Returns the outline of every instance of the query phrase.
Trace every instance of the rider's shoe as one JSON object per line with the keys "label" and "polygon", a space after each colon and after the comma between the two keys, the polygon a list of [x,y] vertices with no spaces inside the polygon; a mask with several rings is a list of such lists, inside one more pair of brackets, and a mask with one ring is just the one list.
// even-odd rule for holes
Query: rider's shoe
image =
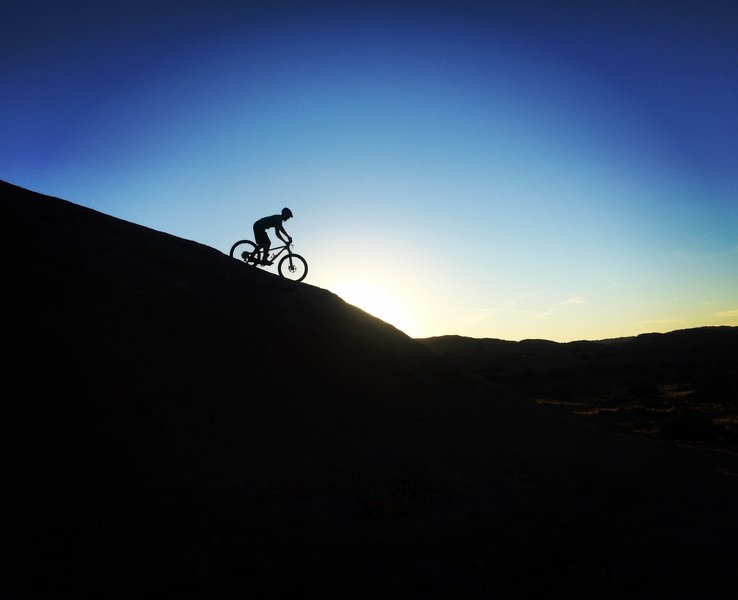
{"label": "rider's shoe", "polygon": [[262,260],[261,263],[262,265],[266,265],[266,266],[274,264],[272,260]]}

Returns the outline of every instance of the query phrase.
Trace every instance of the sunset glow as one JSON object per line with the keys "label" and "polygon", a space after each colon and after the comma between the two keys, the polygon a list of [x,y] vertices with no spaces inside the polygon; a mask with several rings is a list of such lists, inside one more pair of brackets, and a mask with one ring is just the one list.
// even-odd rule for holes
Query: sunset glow
{"label": "sunset glow", "polygon": [[403,305],[401,301],[389,291],[361,281],[336,283],[330,289],[346,301],[379,318],[393,325],[411,336],[417,330],[409,307]]}

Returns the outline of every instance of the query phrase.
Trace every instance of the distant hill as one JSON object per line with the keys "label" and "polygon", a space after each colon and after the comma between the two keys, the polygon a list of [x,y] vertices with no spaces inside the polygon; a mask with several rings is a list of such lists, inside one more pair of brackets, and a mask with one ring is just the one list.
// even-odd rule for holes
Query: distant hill
{"label": "distant hill", "polygon": [[[722,598],[735,587],[738,481],[715,468],[709,457],[690,448],[619,435],[529,400],[524,388],[488,381],[326,290],[257,271],[218,250],[0,181],[5,288],[1,318],[4,344],[3,395],[7,409],[6,540],[12,549],[2,596],[9,598],[284,598],[538,598],[554,594],[592,598]],[[549,342],[532,342],[526,352],[557,352]],[[582,359],[561,355],[562,369]]]}
{"label": "distant hill", "polygon": [[643,365],[650,369],[670,365],[684,376],[688,376],[681,370],[688,365],[694,369],[718,368],[736,372],[738,367],[738,327],[723,326],[688,329],[664,333],[651,333],[610,340],[560,343],[544,340],[524,340],[517,342],[486,338],[472,338],[449,335],[418,340],[439,355],[447,358],[462,368],[481,374],[494,381],[496,372],[509,376],[515,374],[524,377],[526,373],[532,376],[549,375],[555,373],[596,369],[617,371]]}
{"label": "distant hill", "polygon": [[725,326],[688,329],[663,334],[653,333],[615,340],[558,343],[541,340],[524,340],[520,342],[447,336],[418,340],[440,356],[488,382],[507,387],[535,402],[559,408],[623,432],[684,441],[719,442],[725,451],[738,452],[738,328]]}

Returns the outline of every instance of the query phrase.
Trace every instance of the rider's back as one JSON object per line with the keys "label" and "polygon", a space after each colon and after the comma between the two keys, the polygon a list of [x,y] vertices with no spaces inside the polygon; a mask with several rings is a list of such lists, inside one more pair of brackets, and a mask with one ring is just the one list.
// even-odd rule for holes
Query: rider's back
{"label": "rider's back", "polygon": [[254,223],[254,228],[266,229],[279,227],[282,222],[282,216],[278,214],[273,215],[261,218]]}

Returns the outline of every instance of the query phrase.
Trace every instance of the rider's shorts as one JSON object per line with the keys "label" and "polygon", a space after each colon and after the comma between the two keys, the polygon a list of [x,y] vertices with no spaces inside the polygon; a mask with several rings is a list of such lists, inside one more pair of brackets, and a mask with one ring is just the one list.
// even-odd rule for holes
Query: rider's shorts
{"label": "rider's shorts", "polygon": [[266,230],[267,229],[254,227],[254,231],[255,241],[257,245],[266,245],[270,244],[270,240]]}

